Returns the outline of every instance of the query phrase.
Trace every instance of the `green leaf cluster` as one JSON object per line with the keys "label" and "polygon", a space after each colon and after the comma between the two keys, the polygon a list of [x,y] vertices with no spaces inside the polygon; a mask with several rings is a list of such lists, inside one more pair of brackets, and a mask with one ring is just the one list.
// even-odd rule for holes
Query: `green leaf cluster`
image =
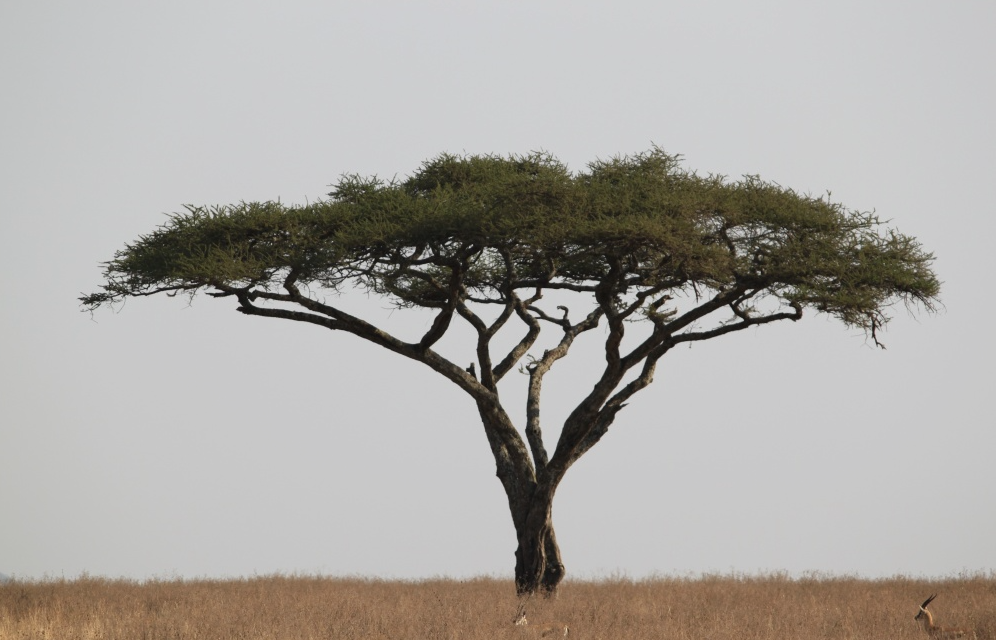
{"label": "green leaf cluster", "polygon": [[278,291],[295,282],[333,291],[357,285],[388,297],[401,306],[442,307],[458,299],[501,303],[520,290],[554,288],[624,296],[672,291],[742,291],[745,297],[775,296],[784,304],[814,308],[851,324],[873,329],[887,319],[883,311],[897,300],[933,308],[940,284],[931,267],[933,258],[916,240],[884,225],[874,214],[852,211],[826,198],[814,198],[752,176],[732,181],[717,175],[701,176],[682,167],[680,158],[655,148],[643,153],[593,162],[576,174],[544,152],[512,157],[444,154],[427,161],[407,179],[386,181],[373,177],[343,176],[324,200],[301,206],[255,202],[213,207],[189,207],[122,250],[104,265],[105,283],[100,291],[80,299],[90,309],[132,296],[205,289]]}

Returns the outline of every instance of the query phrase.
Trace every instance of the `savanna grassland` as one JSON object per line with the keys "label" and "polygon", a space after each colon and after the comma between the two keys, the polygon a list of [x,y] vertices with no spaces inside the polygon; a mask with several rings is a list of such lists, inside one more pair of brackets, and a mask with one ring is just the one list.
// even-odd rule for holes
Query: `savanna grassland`
{"label": "savanna grassland", "polygon": [[[110,639],[133,640],[200,639],[448,639],[475,640],[536,637],[535,631],[511,625],[518,604],[510,581],[486,578],[463,581],[439,580],[408,582],[291,576],[273,576],[239,580],[160,580],[140,582],[91,578],[0,584],[0,639]],[[682,579],[567,581],[555,600],[534,600],[527,604],[530,624],[556,620],[569,624],[571,638],[642,640],[662,638],[689,639],[839,639],[923,638],[927,636],[913,619],[920,602],[934,592],[941,594],[930,607],[938,624],[973,628],[979,640],[996,639],[996,576],[973,576],[940,580],[896,578],[881,580],[817,577],[798,580],[779,575],[758,577],[720,576]]]}

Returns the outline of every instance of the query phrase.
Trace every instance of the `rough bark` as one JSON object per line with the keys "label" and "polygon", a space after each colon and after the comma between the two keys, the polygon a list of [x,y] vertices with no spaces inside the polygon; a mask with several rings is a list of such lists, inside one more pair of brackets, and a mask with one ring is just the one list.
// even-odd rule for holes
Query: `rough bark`
{"label": "rough bark", "polygon": [[552,510],[553,490],[549,488],[537,488],[535,494],[512,512],[517,536],[515,575],[516,590],[519,595],[532,595],[538,593],[548,596],[555,595],[558,587],[564,576],[565,571],[555,534],[552,519]]}

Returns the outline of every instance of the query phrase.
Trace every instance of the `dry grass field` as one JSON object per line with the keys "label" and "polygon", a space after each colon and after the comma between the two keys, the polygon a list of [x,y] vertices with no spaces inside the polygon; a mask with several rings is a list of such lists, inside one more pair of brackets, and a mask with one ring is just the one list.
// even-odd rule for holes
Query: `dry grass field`
{"label": "dry grass field", "polygon": [[[166,580],[138,582],[89,578],[0,584],[0,640],[17,639],[225,640],[244,639],[432,639],[475,640],[535,637],[535,630],[512,626],[518,604],[509,581],[485,578],[465,581],[433,580],[414,582],[276,576],[239,580]],[[930,607],[938,624],[973,628],[979,640],[996,639],[996,576],[974,576],[935,581],[901,578],[873,581],[845,578],[790,579],[783,576],[747,577],[720,576],[685,579],[567,581],[557,599],[527,603],[530,623],[557,620],[569,623],[572,638],[636,640],[651,639],[848,639],[923,638],[927,635],[913,620],[920,602],[934,592],[940,595]]]}

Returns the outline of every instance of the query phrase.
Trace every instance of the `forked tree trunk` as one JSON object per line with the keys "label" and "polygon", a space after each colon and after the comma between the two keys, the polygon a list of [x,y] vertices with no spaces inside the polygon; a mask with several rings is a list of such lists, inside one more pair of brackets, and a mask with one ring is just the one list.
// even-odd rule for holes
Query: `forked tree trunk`
{"label": "forked tree trunk", "polygon": [[497,475],[505,489],[517,539],[515,570],[515,582],[518,595],[542,594],[546,596],[553,596],[566,573],[552,523],[552,503],[555,490],[563,473],[552,474],[547,466],[545,451],[541,454],[542,462],[538,473],[530,459],[529,450],[504,410],[496,403],[479,402],[478,407],[496,463]]}

